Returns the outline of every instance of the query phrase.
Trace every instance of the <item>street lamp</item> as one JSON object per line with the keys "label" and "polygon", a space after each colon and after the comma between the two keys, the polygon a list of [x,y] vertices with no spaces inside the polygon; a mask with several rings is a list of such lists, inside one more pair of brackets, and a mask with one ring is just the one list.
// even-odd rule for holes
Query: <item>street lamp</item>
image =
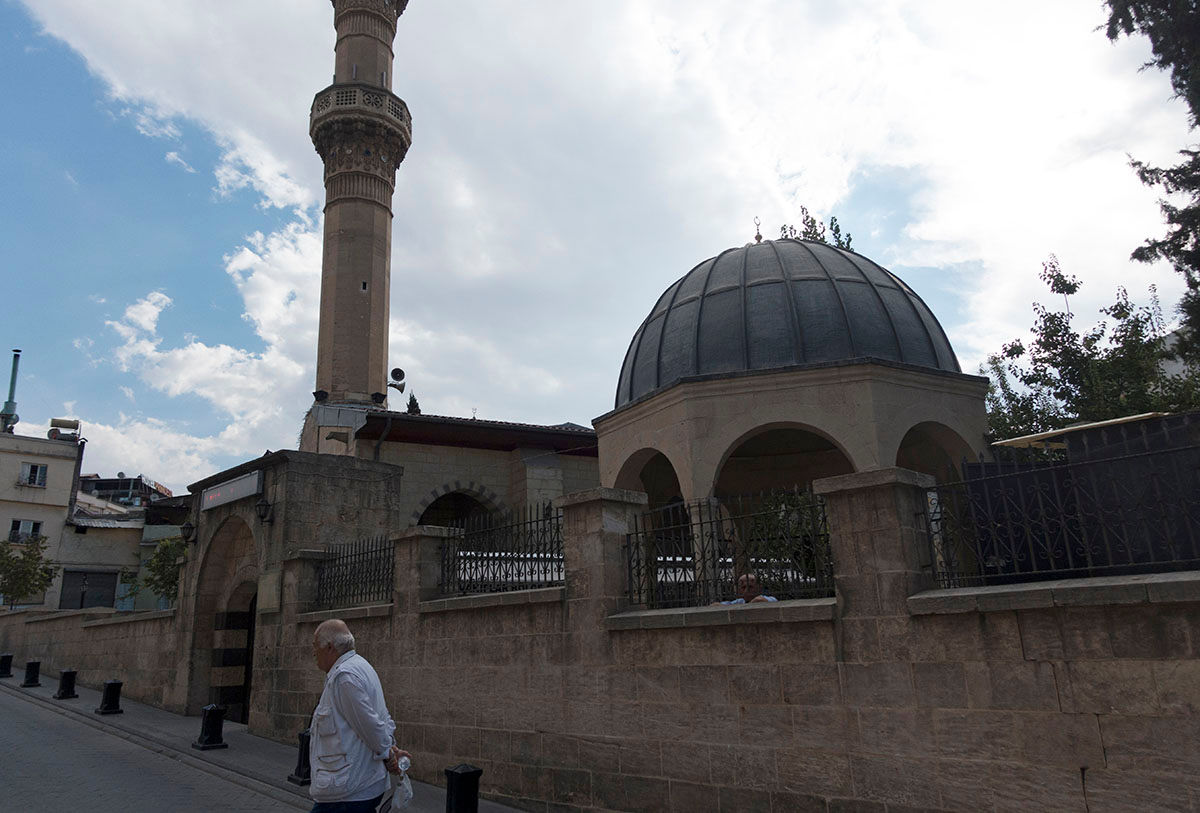
{"label": "street lamp", "polygon": [[261,523],[273,523],[273,506],[266,500],[265,496],[260,498],[254,507],[257,515]]}

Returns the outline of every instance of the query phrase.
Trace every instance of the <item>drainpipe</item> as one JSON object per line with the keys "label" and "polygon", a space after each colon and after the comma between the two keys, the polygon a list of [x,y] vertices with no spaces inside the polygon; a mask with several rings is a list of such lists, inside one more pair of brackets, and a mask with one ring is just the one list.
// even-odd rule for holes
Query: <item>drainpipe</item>
{"label": "drainpipe", "polygon": [[13,434],[13,428],[19,421],[19,417],[16,412],[15,393],[21,349],[14,349],[9,388],[7,400],[0,411],[0,432]]}
{"label": "drainpipe", "polygon": [[386,421],[384,429],[377,443],[375,444],[373,452],[373,460],[377,462],[380,456],[380,448],[390,432],[390,428],[394,419],[391,414],[389,414]]}

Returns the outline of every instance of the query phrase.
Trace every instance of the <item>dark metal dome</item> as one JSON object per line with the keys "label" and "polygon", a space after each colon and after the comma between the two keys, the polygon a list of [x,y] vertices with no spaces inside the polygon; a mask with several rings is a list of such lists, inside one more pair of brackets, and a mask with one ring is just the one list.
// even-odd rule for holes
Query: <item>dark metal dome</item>
{"label": "dark metal dome", "polygon": [[865,257],[821,243],[786,238],[730,249],[699,264],[664,292],[634,336],[623,363],[616,396],[617,408],[690,376],[720,375],[871,358],[960,373],[958,362],[942,328],[928,307],[902,280]]}

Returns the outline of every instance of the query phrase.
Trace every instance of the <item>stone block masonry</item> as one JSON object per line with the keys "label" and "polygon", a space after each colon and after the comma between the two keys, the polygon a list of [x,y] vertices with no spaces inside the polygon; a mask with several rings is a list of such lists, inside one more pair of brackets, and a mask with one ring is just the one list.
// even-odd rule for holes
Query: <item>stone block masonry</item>
{"label": "stone block masonry", "polygon": [[[912,472],[886,470],[819,481],[828,505],[838,596],[761,607],[628,611],[622,546],[628,520],[645,505],[641,494],[599,488],[562,498],[567,577],[564,587],[464,598],[441,597],[436,590],[438,551],[445,529],[417,527],[396,535],[395,588],[390,604],[313,613],[307,603],[312,557],[283,555],[283,598],[277,621],[258,627],[251,730],[290,743],[307,723],[322,683],[311,658],[310,637],[318,621],[335,614],[348,618],[362,652],[380,671],[401,744],[414,753],[415,778],[440,783],[442,768],[465,761],[483,767],[483,793],[535,810],[1195,810],[1200,800],[1200,579],[1177,574],[1087,585],[1047,582],[953,596],[925,589],[916,511],[927,483]],[[129,696],[156,701],[142,683],[159,674],[155,648],[171,647],[171,616],[111,624],[80,613],[54,618],[0,613],[0,649],[43,659],[43,669],[79,667],[81,678],[123,677]],[[88,671],[91,658],[116,660],[126,672],[114,676]],[[90,637],[96,629],[111,637],[98,645]],[[1128,604],[1129,590],[1144,598]]]}

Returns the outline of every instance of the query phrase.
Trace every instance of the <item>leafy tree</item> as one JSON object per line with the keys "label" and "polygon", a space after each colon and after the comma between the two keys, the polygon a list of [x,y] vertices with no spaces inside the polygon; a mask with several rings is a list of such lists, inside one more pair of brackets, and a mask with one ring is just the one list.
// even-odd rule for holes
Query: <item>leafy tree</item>
{"label": "leafy tree", "polygon": [[[1133,252],[1133,259],[1144,262],[1167,260],[1187,282],[1187,291],[1178,307],[1184,321],[1178,349],[1181,357],[1200,361],[1200,145],[1180,150],[1183,161],[1170,168],[1153,167],[1135,159],[1131,163],[1143,183],[1160,188],[1167,197],[1159,201],[1167,226],[1166,236],[1159,238],[1150,238]],[[1144,35],[1150,40],[1153,58],[1142,68],[1155,67],[1169,73],[1173,91],[1189,106],[1189,125],[1194,128],[1200,125],[1200,3],[1195,0],[1106,0],[1110,13],[1106,30],[1108,38],[1114,41],[1123,36]]]}
{"label": "leafy tree", "polygon": [[186,552],[186,544],[181,535],[160,540],[145,561],[146,574],[140,584],[154,593],[167,598],[174,604],[178,594],[180,568],[177,560]]}
{"label": "leafy tree", "polygon": [[138,579],[138,566],[121,568],[118,574],[118,586],[124,586],[124,593],[118,592],[117,599],[135,599],[140,593],[143,586]]}
{"label": "leafy tree", "polygon": [[45,537],[28,537],[20,543],[14,542],[6,542],[0,545],[0,593],[7,597],[10,609],[14,607],[21,598],[31,597],[46,590],[53,583],[54,571],[44,558],[44,553],[47,543]]}
{"label": "leafy tree", "polygon": [[420,415],[421,411],[420,407],[414,392],[410,392],[409,398],[407,403],[406,412],[407,414]]}
{"label": "leafy tree", "polygon": [[824,243],[843,249],[851,250],[852,236],[848,231],[843,237],[840,225],[836,217],[831,215],[828,230],[823,222],[818,220],[810,214],[806,207],[802,205],[800,209],[801,213],[801,224],[799,229],[792,225],[782,225],[780,232],[781,239],[801,239]]}
{"label": "leafy tree", "polygon": [[1081,421],[1096,421],[1153,411],[1178,411],[1200,407],[1200,375],[1194,366],[1187,366],[1183,375],[1167,375],[1163,363],[1171,358],[1162,311],[1153,286],[1149,307],[1132,303],[1125,288],[1118,288],[1115,302],[1099,311],[1113,322],[1102,321],[1082,333],[1075,328],[1068,298],[1083,286],[1080,280],[1063,272],[1053,255],[1044,265],[1040,276],[1053,294],[1063,296],[1067,309],[1059,312],[1036,302],[1033,307],[1036,317],[1031,344],[1016,340],[1005,345],[1000,353],[990,356],[985,369],[991,373],[992,387],[987,398],[989,433],[997,440],[1056,429]]}

